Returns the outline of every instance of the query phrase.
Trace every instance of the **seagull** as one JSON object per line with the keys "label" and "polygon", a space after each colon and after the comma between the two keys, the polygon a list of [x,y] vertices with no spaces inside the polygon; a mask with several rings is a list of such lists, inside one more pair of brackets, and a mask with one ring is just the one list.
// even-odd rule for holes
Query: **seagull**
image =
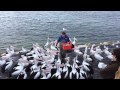
{"label": "seagull", "polygon": [[66,31],[68,29],[63,28],[63,31]]}

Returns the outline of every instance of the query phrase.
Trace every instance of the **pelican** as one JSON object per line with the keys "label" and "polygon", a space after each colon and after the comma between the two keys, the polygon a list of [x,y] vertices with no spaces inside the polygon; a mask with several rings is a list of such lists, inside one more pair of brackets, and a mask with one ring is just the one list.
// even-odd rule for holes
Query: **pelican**
{"label": "pelican", "polygon": [[83,53],[78,49],[74,49],[74,52],[79,55],[83,55]]}
{"label": "pelican", "polygon": [[46,78],[49,79],[50,79],[52,74],[51,75],[51,70],[48,71],[50,72],[46,72]]}
{"label": "pelican", "polygon": [[100,54],[96,53],[95,52],[94,56],[96,59],[100,61],[104,59],[103,58]]}
{"label": "pelican", "polygon": [[6,65],[5,70],[10,70],[10,68],[11,68],[13,64],[13,60],[8,60],[10,61],[6,62]]}
{"label": "pelican", "polygon": [[115,43],[113,43],[112,46],[115,46]]}
{"label": "pelican", "polygon": [[100,48],[100,46],[97,46],[96,48],[96,52],[100,54],[103,52]]}
{"label": "pelican", "polygon": [[48,60],[51,59],[51,55],[49,55],[45,54],[47,55],[42,55],[42,57],[44,60]]}
{"label": "pelican", "polygon": [[68,68],[66,64],[65,64],[61,73],[61,75],[62,79],[66,79],[68,76]]}
{"label": "pelican", "polygon": [[47,67],[47,63],[45,61],[41,67],[41,69],[46,69]]}
{"label": "pelican", "polygon": [[39,78],[41,73],[41,69],[39,65],[38,67],[34,68],[30,74],[30,79],[38,79]]}
{"label": "pelican", "polygon": [[93,44],[90,51],[91,55],[94,55],[95,58],[100,61],[103,60],[103,57],[95,51],[94,52],[93,47],[96,45],[94,44]]}
{"label": "pelican", "polygon": [[21,72],[17,77],[17,79],[27,79],[27,72],[26,74],[25,69],[21,71]]}
{"label": "pelican", "polygon": [[88,54],[87,57],[86,61],[90,62],[93,61]]}
{"label": "pelican", "polygon": [[111,61],[113,59],[113,55],[111,54],[107,55],[107,59],[108,57]]}
{"label": "pelican", "polygon": [[51,47],[50,45],[51,50],[56,50],[57,52],[57,48],[53,45],[54,43],[55,42],[51,42]]}
{"label": "pelican", "polygon": [[[46,79],[47,79],[46,75],[42,70],[40,79]],[[41,78],[41,77],[42,77],[43,78]]]}
{"label": "pelican", "polygon": [[13,64],[13,61],[11,60],[10,60],[6,61],[6,62],[2,67],[2,72],[3,74],[6,70],[10,70]]}
{"label": "pelican", "polygon": [[103,62],[99,62],[98,64],[98,68],[102,69],[106,68],[107,65],[104,63]]}
{"label": "pelican", "polygon": [[10,58],[13,54],[11,53],[10,53],[6,54],[7,55],[0,57],[3,59],[1,60],[6,60]]}
{"label": "pelican", "polygon": [[84,53],[83,58],[85,61],[91,62],[92,60],[89,55],[87,55],[88,46],[86,45]]}
{"label": "pelican", "polygon": [[119,48],[118,44],[117,46],[116,44],[116,48]]}
{"label": "pelican", "polygon": [[23,55],[21,55],[22,58],[25,62],[27,59],[27,57]]}
{"label": "pelican", "polygon": [[69,75],[70,77],[70,79],[78,79],[79,77],[79,75],[75,67],[75,63],[74,65],[73,63],[72,70]]}
{"label": "pelican", "polygon": [[73,40],[72,44],[75,45],[76,45],[77,38],[74,37]]}
{"label": "pelican", "polygon": [[9,77],[13,76],[17,76],[21,73],[25,66],[25,64],[23,63],[18,63],[18,65],[12,69],[11,74],[10,72]]}
{"label": "pelican", "polygon": [[40,54],[37,54],[35,53],[31,55],[35,58],[33,59],[40,59],[41,55],[40,57]]}
{"label": "pelican", "polygon": [[83,60],[82,65],[86,71],[90,71],[91,70],[87,67],[91,65],[85,61],[84,62]]}
{"label": "pelican", "polygon": [[9,52],[10,54],[10,49],[8,48],[6,48],[7,55]]}
{"label": "pelican", "polygon": [[29,51],[23,47],[22,46],[22,50],[19,52],[21,52],[25,53]]}
{"label": "pelican", "polygon": [[57,67],[57,70],[55,74],[52,74],[54,75],[50,78],[55,79],[61,79],[61,71],[60,67]]}
{"label": "pelican", "polygon": [[13,55],[15,53],[14,48],[12,45],[8,48],[10,49],[10,53]]}
{"label": "pelican", "polygon": [[87,78],[87,74],[83,69],[83,67],[81,67],[80,70],[80,78],[78,79],[86,79]]}
{"label": "pelican", "polygon": [[40,45],[38,43],[34,44],[37,45],[35,46],[40,48]]}
{"label": "pelican", "polygon": [[30,68],[31,72],[32,71],[38,68],[38,63],[34,61],[32,66]]}
{"label": "pelican", "polygon": [[61,64],[61,60],[59,56],[58,57],[57,63],[60,65]]}
{"label": "pelican", "polygon": [[72,43],[72,39],[70,38],[69,39]]}
{"label": "pelican", "polygon": [[48,36],[46,44],[43,46],[48,47],[50,43],[49,42],[50,38]]}
{"label": "pelican", "polygon": [[108,50],[108,48],[106,46],[105,49],[102,51],[107,55],[111,54]]}
{"label": "pelican", "polygon": [[78,61],[78,55],[76,55],[75,59],[78,66],[80,66],[80,61]]}
{"label": "pelican", "polygon": [[6,62],[6,60],[0,60],[0,66],[2,67]]}
{"label": "pelican", "polygon": [[77,62],[76,61],[76,56],[73,60],[73,64],[74,64],[77,71],[79,74],[80,68],[79,70],[80,65],[80,61],[79,63]]}
{"label": "pelican", "polygon": [[[53,76],[56,72],[57,71],[57,68],[56,65],[54,65],[51,67],[51,76]],[[52,78],[52,77],[51,77]]]}
{"label": "pelican", "polygon": [[54,62],[55,64],[55,56],[53,55],[51,55],[51,59],[46,62],[53,64]]}
{"label": "pelican", "polygon": [[67,57],[67,62],[65,63],[70,71],[70,68],[72,70],[71,66],[69,62],[70,62],[70,57]]}
{"label": "pelican", "polygon": [[117,41],[116,44],[120,44],[120,41]]}
{"label": "pelican", "polygon": [[87,58],[87,54],[88,46],[86,45],[83,57],[85,60]]}
{"label": "pelican", "polygon": [[90,50],[91,55],[93,55],[97,52],[94,50],[93,51],[93,46],[94,48],[95,44],[93,44]]}

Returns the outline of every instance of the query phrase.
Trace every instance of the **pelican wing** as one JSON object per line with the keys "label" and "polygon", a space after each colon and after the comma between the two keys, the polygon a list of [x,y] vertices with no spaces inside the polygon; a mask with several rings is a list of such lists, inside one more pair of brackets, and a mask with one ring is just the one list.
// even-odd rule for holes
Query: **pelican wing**
{"label": "pelican wing", "polygon": [[51,73],[50,72],[47,76],[47,80],[48,79],[51,77]]}
{"label": "pelican wing", "polygon": [[9,61],[11,62],[5,67],[5,70],[10,69],[12,67],[13,61]]}
{"label": "pelican wing", "polygon": [[68,71],[67,71],[64,77],[65,78],[67,78],[68,74]]}
{"label": "pelican wing", "polygon": [[40,76],[40,72],[37,72],[37,73],[34,78],[35,79],[36,79]]}
{"label": "pelican wing", "polygon": [[69,74],[70,79],[72,79],[72,72],[70,72],[70,76]]}

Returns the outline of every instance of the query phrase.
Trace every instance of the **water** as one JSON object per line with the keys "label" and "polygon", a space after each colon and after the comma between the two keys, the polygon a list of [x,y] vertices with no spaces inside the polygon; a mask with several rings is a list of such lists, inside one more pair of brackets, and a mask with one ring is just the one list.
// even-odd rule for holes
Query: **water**
{"label": "water", "polygon": [[36,43],[37,42],[41,45],[45,44],[48,36],[49,35],[52,40],[56,40],[62,30],[63,27],[67,29],[67,33],[72,39],[75,35],[75,37],[78,38],[78,44],[91,43],[101,42],[106,41],[115,41],[120,39],[120,11],[0,11],[0,52],[1,52],[7,47],[10,45],[13,45],[19,49],[23,46],[26,48],[28,48],[32,46],[32,43]]}

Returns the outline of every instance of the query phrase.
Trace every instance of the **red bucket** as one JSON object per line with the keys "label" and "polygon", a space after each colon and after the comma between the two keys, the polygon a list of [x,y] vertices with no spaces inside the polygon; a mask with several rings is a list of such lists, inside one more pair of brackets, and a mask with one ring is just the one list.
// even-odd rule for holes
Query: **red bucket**
{"label": "red bucket", "polygon": [[68,42],[69,43],[63,43],[62,46],[63,50],[67,51],[68,50],[72,50],[72,43]]}

